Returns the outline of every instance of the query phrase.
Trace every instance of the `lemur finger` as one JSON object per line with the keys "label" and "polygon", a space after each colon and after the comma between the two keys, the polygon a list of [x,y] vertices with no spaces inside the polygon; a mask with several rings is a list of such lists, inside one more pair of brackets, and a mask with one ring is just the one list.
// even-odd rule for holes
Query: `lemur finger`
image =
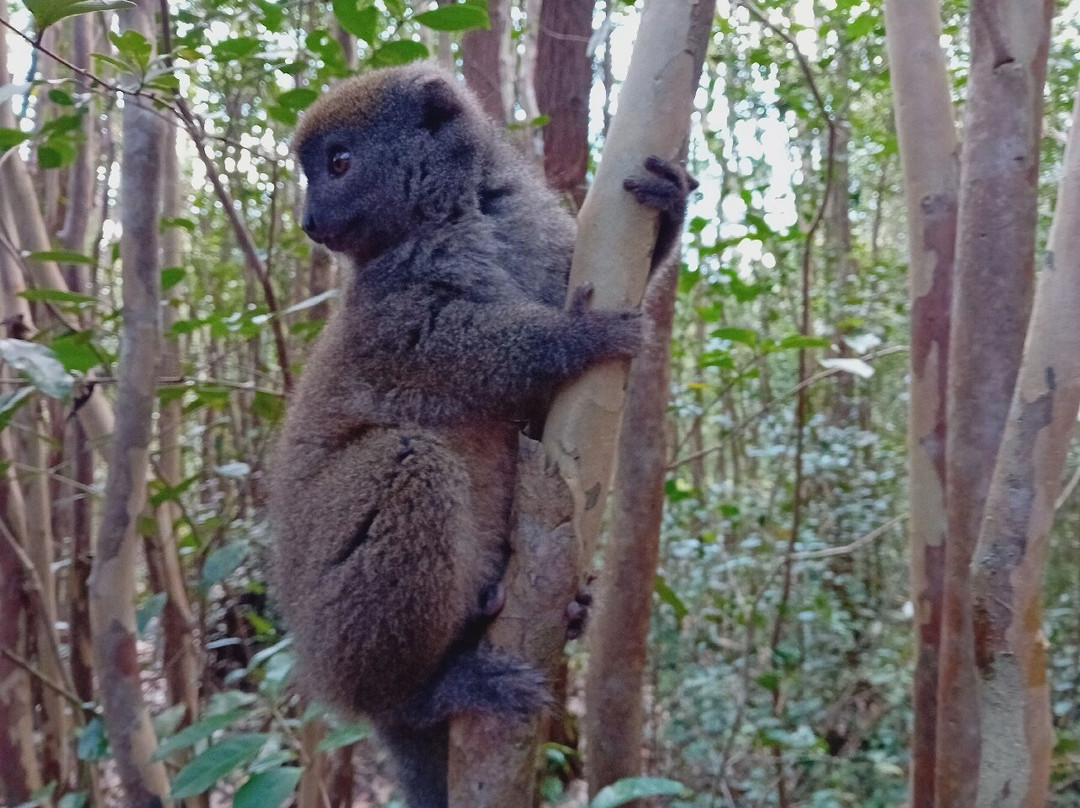
{"label": "lemur finger", "polygon": [[571,299],[570,308],[571,313],[576,314],[580,314],[589,310],[594,290],[592,283],[587,282],[578,286],[574,291]]}
{"label": "lemur finger", "polygon": [[638,203],[656,210],[676,216],[681,214],[685,206],[686,191],[680,186],[668,180],[654,177],[631,178],[624,181],[624,188],[633,194]]}

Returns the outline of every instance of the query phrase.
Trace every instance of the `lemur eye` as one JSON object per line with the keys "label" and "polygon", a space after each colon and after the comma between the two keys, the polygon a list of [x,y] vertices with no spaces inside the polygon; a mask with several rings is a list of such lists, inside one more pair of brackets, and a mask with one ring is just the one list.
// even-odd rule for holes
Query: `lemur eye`
{"label": "lemur eye", "polygon": [[342,148],[333,148],[329,155],[328,166],[328,170],[331,176],[340,177],[350,168],[351,154],[349,150]]}

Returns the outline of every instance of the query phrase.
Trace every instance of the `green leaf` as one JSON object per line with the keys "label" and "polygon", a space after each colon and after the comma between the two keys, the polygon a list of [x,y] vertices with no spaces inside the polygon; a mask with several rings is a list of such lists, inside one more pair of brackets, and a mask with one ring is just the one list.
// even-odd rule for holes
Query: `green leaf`
{"label": "green leaf", "polygon": [[78,740],[76,751],[78,759],[85,761],[102,760],[108,756],[108,745],[103,722],[100,716],[94,716],[78,733]]}
{"label": "green leaf", "polygon": [[421,43],[408,40],[398,40],[386,44],[379,48],[371,57],[372,64],[376,66],[389,66],[403,64],[422,59],[427,58],[429,54],[427,47]]}
{"label": "green leaf", "polygon": [[723,339],[748,345],[752,347],[757,344],[757,334],[754,330],[740,328],[728,327],[713,330],[710,335],[719,339]]}
{"label": "green leaf", "polygon": [[234,541],[225,544],[211,552],[207,557],[202,570],[201,585],[205,589],[222,580],[237,569],[247,557],[250,547],[245,541]]}
{"label": "green leaf", "polygon": [[179,771],[172,782],[171,795],[173,799],[183,799],[201,794],[212,787],[227,775],[256,757],[269,738],[269,734],[246,734],[233,736],[209,747],[193,759]]}
{"label": "green leaf", "polygon": [[308,107],[318,96],[318,92],[309,88],[297,88],[284,92],[279,95],[277,100],[279,105],[296,110],[302,110]]}
{"label": "green leaf", "polygon": [[0,393],[0,431],[6,428],[12,417],[21,405],[32,395],[34,388],[27,386],[17,388],[13,391],[5,393]]}
{"label": "green leaf", "polygon": [[85,372],[101,364],[102,360],[97,350],[92,344],[93,332],[87,329],[86,331],[73,332],[59,336],[53,339],[50,346],[56,357],[68,371]]}
{"label": "green leaf", "polygon": [[57,808],[83,808],[87,803],[87,793],[81,791],[77,792],[70,792],[62,796],[57,802]]}
{"label": "green leaf", "polygon": [[138,634],[143,635],[151,620],[161,615],[168,598],[166,593],[162,592],[153,594],[141,605],[136,610],[136,626]]}
{"label": "green leaf", "polygon": [[98,301],[94,297],[64,290],[50,289],[27,289],[17,294],[30,302],[49,302],[77,308],[85,308],[94,305]]}
{"label": "green leaf", "polygon": [[74,379],[68,374],[63,365],[48,347],[36,343],[14,339],[0,339],[0,358],[25,375],[38,390],[53,398],[63,398],[70,392]]}
{"label": "green leaf", "polygon": [[339,23],[344,30],[369,44],[374,44],[376,38],[379,14],[378,10],[371,4],[371,0],[333,0],[333,12]]}
{"label": "green leaf", "polygon": [[33,16],[36,30],[39,34],[46,28],[56,22],[67,17],[100,11],[133,8],[137,4],[128,0],[26,0],[26,7]]}
{"label": "green leaf", "polygon": [[58,105],[63,106],[74,106],[75,102],[71,95],[64,91],[58,88],[51,88],[47,94],[49,100]]}
{"label": "green leaf", "polygon": [[17,129],[5,128],[0,128],[0,150],[7,150],[29,139],[30,134]]}
{"label": "green leaf", "polygon": [[212,53],[219,61],[229,61],[236,60],[251,56],[260,50],[262,44],[260,40],[253,37],[241,36],[224,40],[212,47]]}
{"label": "green leaf", "polygon": [[140,33],[133,29],[127,29],[120,33],[110,32],[108,36],[110,40],[114,45],[119,53],[126,57],[143,69],[148,65],[153,49],[151,43]]}
{"label": "green leaf", "polygon": [[70,142],[53,139],[37,148],[37,161],[40,168],[47,169],[53,169],[60,168],[73,162],[76,155],[75,147]]}
{"label": "green leaf", "polygon": [[76,251],[59,249],[57,250],[52,250],[32,252],[23,252],[23,257],[29,260],[36,261],[49,261],[67,264],[81,264],[92,265],[94,262],[92,258]]}
{"label": "green leaf", "polygon": [[654,584],[654,589],[660,600],[673,608],[675,615],[677,621],[681,621],[688,613],[688,609],[675,592],[668,584],[665,578],[661,575],[657,575]]}
{"label": "green leaf", "polygon": [[161,270],[161,286],[163,292],[175,286],[182,281],[186,270],[182,267],[172,267]]}
{"label": "green leaf", "polygon": [[426,27],[440,31],[460,31],[479,28],[486,29],[490,27],[487,11],[484,7],[468,3],[461,3],[445,6],[415,15],[413,19]]}
{"label": "green leaf", "polygon": [[289,766],[254,774],[247,779],[234,794],[233,808],[276,808],[293,793],[303,771],[299,767]]}
{"label": "green leaf", "polygon": [[686,797],[692,796],[692,792],[679,782],[670,779],[650,777],[632,777],[623,779],[600,790],[589,804],[587,808],[616,808],[634,800],[656,796],[671,795]]}
{"label": "green leaf", "polygon": [[854,42],[864,37],[874,29],[877,21],[874,15],[868,12],[864,12],[857,17],[848,24],[846,30],[846,37],[848,41]]}
{"label": "green leaf", "polygon": [[215,732],[225,728],[248,715],[249,710],[246,706],[229,710],[225,712],[209,715],[194,723],[182,729],[174,735],[161,741],[151,757],[151,761],[159,761],[167,758],[177,751],[191,746],[209,737]]}
{"label": "green leaf", "polygon": [[370,736],[371,728],[367,723],[357,722],[331,728],[316,747],[321,751],[327,751],[358,742]]}
{"label": "green leaf", "polygon": [[160,224],[162,229],[174,227],[182,228],[193,234],[196,229],[196,222],[188,218],[180,217],[162,217]]}
{"label": "green leaf", "polygon": [[828,348],[830,344],[828,339],[820,337],[812,337],[799,334],[787,336],[769,350],[787,350],[817,348]]}

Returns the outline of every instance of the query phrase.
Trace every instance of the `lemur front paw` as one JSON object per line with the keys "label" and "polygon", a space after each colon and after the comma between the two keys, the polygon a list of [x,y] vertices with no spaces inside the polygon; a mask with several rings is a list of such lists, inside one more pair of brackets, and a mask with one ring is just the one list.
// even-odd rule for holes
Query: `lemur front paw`
{"label": "lemur front paw", "polygon": [[597,344],[601,347],[597,354],[601,357],[614,357],[631,358],[639,353],[645,341],[645,327],[643,318],[639,310],[611,310],[591,311],[590,306],[593,293],[592,283],[584,283],[577,287],[572,294],[569,309],[570,314],[575,317],[592,333],[596,335]]}
{"label": "lemur front paw", "polygon": [[648,174],[629,178],[624,181],[624,188],[633,195],[640,204],[655,209],[677,221],[681,221],[685,215],[688,195],[699,186],[698,181],[692,177],[682,165],[651,155],[645,162],[644,166]]}
{"label": "lemur front paw", "polygon": [[586,586],[578,591],[574,600],[567,605],[566,612],[567,625],[566,630],[566,640],[578,639],[583,633],[588,619],[589,608],[592,603],[592,595]]}

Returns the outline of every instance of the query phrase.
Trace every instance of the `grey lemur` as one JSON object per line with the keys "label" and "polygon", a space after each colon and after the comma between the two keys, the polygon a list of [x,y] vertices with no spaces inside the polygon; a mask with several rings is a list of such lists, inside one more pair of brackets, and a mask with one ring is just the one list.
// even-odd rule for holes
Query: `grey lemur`
{"label": "grey lemur", "polygon": [[[518,432],[522,421],[541,415],[554,388],[598,361],[634,355],[643,339],[637,312],[591,310],[584,289],[563,309],[575,230],[573,220],[455,78],[428,64],[374,71],[339,84],[308,108],[293,141],[308,184],[302,227],[312,239],[349,256],[353,267],[341,309],[317,340],[290,405],[274,462],[271,508],[277,539],[276,594],[294,637],[302,681],[308,692],[349,715],[368,715],[392,750],[403,790],[412,808],[443,808],[446,804],[448,718],[472,710],[529,715],[548,700],[541,674],[520,661],[486,646],[481,639],[486,624],[501,607]],[[680,167],[650,159],[647,173],[626,183],[641,202],[661,209],[661,229],[653,263],[663,260],[678,236],[692,179]]]}

